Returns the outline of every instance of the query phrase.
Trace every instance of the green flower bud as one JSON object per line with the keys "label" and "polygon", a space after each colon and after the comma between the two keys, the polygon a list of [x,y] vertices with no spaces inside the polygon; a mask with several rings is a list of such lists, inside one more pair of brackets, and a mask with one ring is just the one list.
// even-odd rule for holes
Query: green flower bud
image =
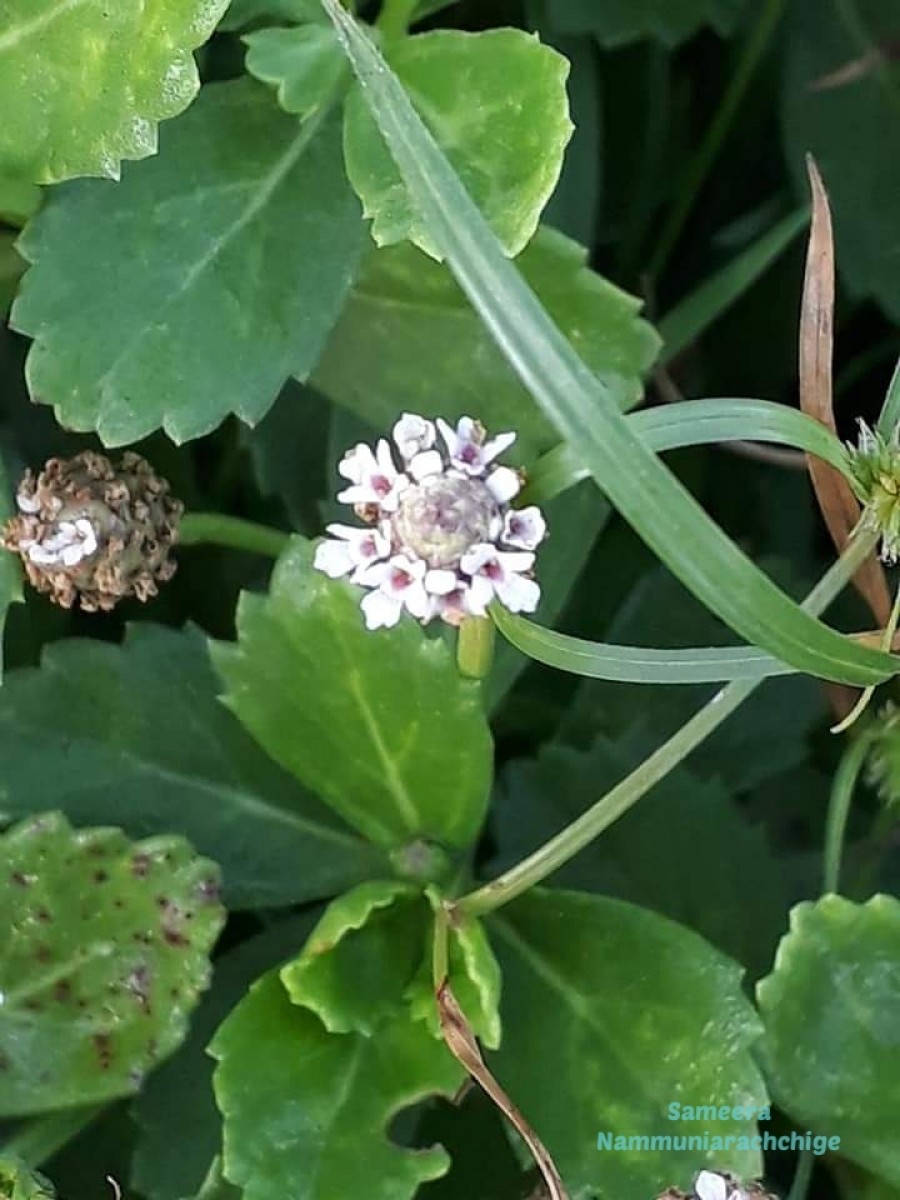
{"label": "green flower bud", "polygon": [[854,490],[864,509],[864,520],[867,526],[881,535],[881,558],[888,563],[894,563],[900,555],[900,430],[895,430],[890,440],[860,421],[860,434],[857,446],[848,445],[847,454]]}

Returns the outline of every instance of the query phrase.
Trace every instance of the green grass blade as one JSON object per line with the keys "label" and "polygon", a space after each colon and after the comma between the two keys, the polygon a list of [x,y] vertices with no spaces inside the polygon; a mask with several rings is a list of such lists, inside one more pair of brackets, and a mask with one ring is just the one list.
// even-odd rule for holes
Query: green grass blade
{"label": "green grass blade", "polygon": [[337,30],[383,136],[447,263],[512,367],[566,441],[576,446],[602,491],[661,560],[694,594],[742,637],[802,671],[836,681],[867,685],[893,675],[898,667],[893,657],[854,643],[805,613],[739,551],[625,420],[613,391],[594,376],[551,320],[513,264],[506,260],[493,234],[372,41],[336,0],[321,0]]}
{"label": "green grass blade", "polygon": [[591,642],[542,627],[495,604],[490,612],[498,629],[509,642],[529,657],[546,665],[577,675],[620,683],[669,684],[723,683],[794,673],[793,669],[762,651],[746,647],[659,649]]}
{"label": "green grass blade", "polygon": [[886,439],[891,439],[900,424],[900,359],[898,359],[877,424],[878,429]]}
{"label": "green grass blade", "polygon": [[750,246],[681,301],[659,321],[658,328],[664,343],[661,358],[663,364],[671,361],[726,312],[779,257],[809,224],[809,208],[804,208],[785,217]]}
{"label": "green grass blade", "polygon": [[[829,429],[798,410],[764,400],[729,398],[690,400],[628,414],[626,420],[652,450],[658,453],[687,446],[745,440],[770,443],[799,449],[814,455],[833,466],[851,481],[844,447]],[[592,474],[568,444],[563,443],[541,457],[529,474],[527,501],[543,502],[559,494]]]}

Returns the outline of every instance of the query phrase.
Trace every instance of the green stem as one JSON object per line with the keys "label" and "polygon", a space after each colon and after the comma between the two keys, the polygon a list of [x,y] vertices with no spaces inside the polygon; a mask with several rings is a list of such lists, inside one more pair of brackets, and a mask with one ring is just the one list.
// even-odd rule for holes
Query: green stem
{"label": "green stem", "polygon": [[688,165],[681,186],[650,262],[649,271],[651,278],[659,277],[681,233],[688,216],[712,166],[760,61],[765,52],[785,5],[785,0],[766,0],[760,11],[757,21],[749,36],[725,94],[713,120],[695,154]]}
{"label": "green stem", "polygon": [[489,673],[493,660],[495,629],[493,620],[488,617],[465,617],[459,629],[457,648],[457,662],[460,673],[467,677],[480,680],[485,678]]}
{"label": "green stem", "polygon": [[20,1129],[0,1148],[0,1154],[21,1160],[28,1168],[37,1169],[97,1118],[106,1106],[93,1106],[69,1109],[31,1120]]}
{"label": "green stem", "polygon": [[433,937],[432,966],[432,974],[434,989],[438,990],[448,977],[449,963],[448,941],[449,937],[449,914],[442,900],[435,912],[435,919]]}
{"label": "green stem", "polygon": [[864,734],[855,739],[846,749],[834,778],[829,799],[823,869],[823,893],[838,892],[845,836],[852,800],[859,777],[866,763],[872,740],[871,736]]}
{"label": "green stem", "polygon": [[384,0],[376,25],[385,40],[392,40],[405,36],[418,8],[419,0]]}
{"label": "green stem", "polygon": [[814,1155],[812,1151],[804,1150],[799,1156],[794,1178],[788,1200],[806,1200],[814,1165]]}
{"label": "green stem", "polygon": [[271,557],[277,558],[286,547],[290,539],[290,534],[238,518],[216,513],[187,513],[181,520],[179,531],[179,541],[181,545],[214,544]]}
{"label": "green stem", "polygon": [[[457,901],[454,907],[468,915],[483,915],[504,905],[549,876],[576,855],[630,808],[711,734],[764,681],[760,678],[735,682],[722,689],[662,746],[579,818],[527,858],[496,879]],[[816,615],[821,614],[844,587],[874,548],[878,537],[867,531],[854,536],[840,559],[835,562],[804,601],[803,608]]]}

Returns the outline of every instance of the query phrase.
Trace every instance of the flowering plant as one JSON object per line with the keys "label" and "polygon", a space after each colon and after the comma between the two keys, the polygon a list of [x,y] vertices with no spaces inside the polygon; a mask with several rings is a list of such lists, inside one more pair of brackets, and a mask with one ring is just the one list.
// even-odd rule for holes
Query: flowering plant
{"label": "flowering plant", "polygon": [[[900,293],[894,258],[900,191],[891,70],[896,14],[808,0],[230,0],[0,0],[0,526],[0,1199],[273,1200],[896,1200],[900,1192],[900,903],[896,862],[900,737],[896,703],[898,598],[889,571],[900,549],[900,372],[887,379]],[[843,257],[837,322],[832,206]],[[804,278],[788,251],[803,232],[808,240]],[[868,421],[854,445],[842,441],[857,413]],[[799,290],[799,372],[791,348]]]}
{"label": "flowering plant", "polygon": [[360,602],[369,629],[395,625],[404,609],[424,624],[436,618],[457,626],[467,617],[484,618],[494,598],[512,612],[535,612],[541,592],[532,575],[536,551],[547,530],[537,505],[515,510],[509,504],[522,488],[519,473],[494,462],[516,440],[513,432],[487,440],[484,428],[470,417],[461,417],[454,430],[441,418],[437,423],[445,449],[437,449],[435,423],[413,414],[404,414],[393,428],[393,438],[404,468],[398,472],[388,442],[380,439],[375,452],[362,442],[344,456],[337,469],[352,484],[337,495],[340,502],[349,503],[370,528],[328,525],[332,538],[319,545],[313,565],[333,578],[350,575],[351,581],[372,589]]}

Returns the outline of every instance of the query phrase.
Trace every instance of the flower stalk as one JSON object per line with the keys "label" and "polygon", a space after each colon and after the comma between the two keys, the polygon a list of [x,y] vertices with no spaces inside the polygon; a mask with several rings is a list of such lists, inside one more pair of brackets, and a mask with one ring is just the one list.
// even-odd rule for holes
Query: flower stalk
{"label": "flower stalk", "polygon": [[480,681],[489,674],[493,661],[496,628],[491,618],[481,617],[468,617],[462,623],[459,629],[457,648],[457,662],[461,675]]}
{"label": "flower stalk", "polygon": [[290,540],[290,534],[256,523],[218,513],[188,513],[181,519],[179,544],[186,546],[212,544],[269,557],[277,558],[287,546]]}

